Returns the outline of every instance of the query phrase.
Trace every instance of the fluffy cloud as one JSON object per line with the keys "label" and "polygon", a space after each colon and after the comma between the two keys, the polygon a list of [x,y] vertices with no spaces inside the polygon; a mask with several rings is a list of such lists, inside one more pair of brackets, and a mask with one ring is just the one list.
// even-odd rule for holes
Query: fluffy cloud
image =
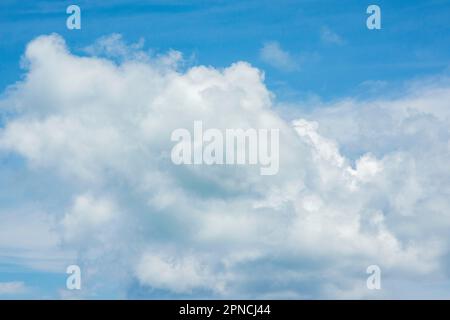
{"label": "fluffy cloud", "polygon": [[[165,56],[143,57],[140,46],[126,47],[116,35],[96,45],[95,57],[82,57],[69,53],[61,36],[51,35],[37,38],[28,45],[24,58],[27,66],[25,79],[11,87],[0,105],[12,115],[0,132],[1,156],[20,155],[31,174],[42,173],[42,185],[51,188],[50,181],[58,184],[59,192],[52,192],[36,206],[55,222],[58,242],[81,265],[86,278],[82,288],[93,295],[107,281],[118,283],[118,295],[157,291],[179,296],[260,298],[265,297],[301,297],[305,298],[403,296],[404,292],[396,290],[396,281],[402,281],[422,294],[418,281],[433,281],[433,275],[445,273],[448,242],[450,177],[446,166],[450,161],[449,116],[450,86],[441,83],[413,89],[397,100],[364,102],[349,100],[315,109],[288,122],[276,112],[274,95],[265,87],[263,73],[245,62],[238,62],[224,69],[196,66],[185,70],[178,68],[181,54],[172,52]],[[178,128],[192,129],[195,120],[201,120],[207,128],[275,128],[280,130],[280,172],[274,176],[261,176],[256,166],[176,166],[170,161],[171,132]],[[365,289],[366,267],[372,264],[378,264],[383,271],[383,292],[375,292]]]}

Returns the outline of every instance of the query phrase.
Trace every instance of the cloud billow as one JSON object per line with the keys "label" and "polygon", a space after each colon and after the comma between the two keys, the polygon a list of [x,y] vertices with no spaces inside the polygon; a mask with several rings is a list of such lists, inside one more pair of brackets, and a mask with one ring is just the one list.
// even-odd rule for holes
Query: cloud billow
{"label": "cloud billow", "polygon": [[[27,207],[46,214],[59,240],[57,246],[53,240],[48,247],[72,253],[66,260],[80,264],[88,278],[84,293],[89,297],[108,280],[118,282],[117,295],[143,290],[160,290],[174,296],[236,298],[357,298],[385,296],[403,297],[406,293],[396,288],[397,280],[416,287],[418,296],[425,295],[416,279],[428,280],[447,266],[448,227],[450,223],[448,196],[450,176],[445,166],[450,160],[448,99],[450,94],[449,86],[444,84],[414,90],[395,100],[364,102],[350,100],[320,108],[288,123],[275,110],[276,99],[264,84],[263,73],[246,62],[237,62],[224,69],[202,66],[178,69],[181,54],[173,51],[166,56],[143,56],[140,46],[126,49],[118,36],[101,43],[120,49],[120,63],[110,57],[114,49],[103,58],[97,46],[96,56],[81,57],[70,53],[60,35],[36,37],[27,47],[24,58],[27,66],[25,78],[10,88],[0,105],[15,115],[7,120],[0,132],[1,157],[11,154],[21,155],[29,172],[41,173],[43,187],[50,178],[58,181],[61,192],[49,193],[42,204],[32,203]],[[280,169],[276,176],[261,176],[256,166],[176,166],[170,161],[171,132],[178,128],[190,128],[197,119],[210,128],[276,128],[280,130]],[[372,264],[378,264],[387,276],[383,283],[387,290],[376,292],[367,290],[365,269]],[[342,153],[343,148],[357,155],[351,158]],[[7,242],[0,237],[0,247]]]}

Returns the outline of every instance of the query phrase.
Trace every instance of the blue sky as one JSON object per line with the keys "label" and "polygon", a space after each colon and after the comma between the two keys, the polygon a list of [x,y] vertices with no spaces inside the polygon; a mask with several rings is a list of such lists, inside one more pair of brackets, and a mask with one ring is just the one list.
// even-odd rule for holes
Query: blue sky
{"label": "blue sky", "polygon": [[[283,98],[289,99],[310,94],[317,94],[327,100],[355,93],[365,81],[385,81],[397,83],[413,78],[446,71],[448,67],[450,34],[448,24],[450,5],[447,1],[377,1],[382,10],[382,31],[370,31],[365,26],[367,6],[373,3],[366,1],[145,1],[110,1],[106,4],[93,1],[77,2],[82,9],[82,31],[68,31],[65,26],[65,9],[71,1],[2,1],[0,17],[0,45],[2,64],[2,75],[0,84],[2,88],[17,80],[20,74],[18,62],[26,44],[38,35],[56,32],[62,35],[73,50],[86,46],[99,37],[113,33],[121,33],[128,42],[138,41],[141,37],[145,39],[146,46],[163,52],[171,48],[181,51],[187,56],[195,55],[195,63],[223,67],[240,60],[248,61],[266,72],[268,86]],[[277,41],[283,49],[289,52],[300,61],[300,69],[295,72],[281,72],[260,61],[259,52],[264,42]],[[344,42],[340,45],[321,42],[320,32],[325,26],[341,37]]]}
{"label": "blue sky", "polygon": [[[1,1],[0,6],[0,284],[0,298],[280,298],[449,298],[448,245],[450,178],[445,166],[450,158],[449,126],[450,1],[415,1],[119,1]],[[276,178],[264,179],[248,171],[180,169],[166,163],[168,129],[190,125],[191,116],[203,117],[220,128],[259,117],[281,124],[287,138],[285,164]],[[384,293],[365,292],[365,267],[370,263],[380,264],[387,279]],[[74,293],[65,290],[65,266],[77,263],[86,271],[85,289]],[[382,30],[366,29],[366,7],[372,3],[381,7]],[[81,7],[81,30],[66,29],[66,7],[73,3]],[[190,106],[197,79],[212,90],[211,95]],[[170,66],[179,62],[167,52],[182,52],[181,68]],[[247,103],[266,106],[256,113],[245,108]],[[98,39],[108,39],[111,52],[104,52]],[[225,93],[216,92],[212,83],[221,85]],[[242,95],[249,100],[235,106]]]}

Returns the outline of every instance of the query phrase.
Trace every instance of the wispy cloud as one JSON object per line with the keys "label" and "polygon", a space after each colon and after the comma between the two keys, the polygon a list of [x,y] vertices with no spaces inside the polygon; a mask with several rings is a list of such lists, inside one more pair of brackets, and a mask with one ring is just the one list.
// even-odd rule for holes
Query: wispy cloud
{"label": "wispy cloud", "polygon": [[[450,87],[449,83],[417,88],[396,99],[361,101],[351,98],[320,108],[316,107],[288,122],[276,110],[273,96],[264,83],[262,72],[245,62],[237,62],[224,69],[197,66],[181,71],[163,59],[140,59],[134,56],[120,64],[112,63],[107,58],[81,57],[70,53],[61,36],[40,36],[28,45],[25,56],[29,63],[26,77],[2,98],[2,104],[20,112],[8,120],[0,131],[0,154],[19,154],[25,161],[17,164],[39,173],[38,184],[50,189],[49,177],[54,177],[59,192],[48,192],[39,202],[28,200],[53,217],[55,224],[45,223],[30,232],[13,218],[7,224],[10,234],[0,228],[0,247],[33,248],[38,245],[51,249],[62,240],[64,245],[74,249],[88,281],[83,281],[83,294],[94,296],[102,285],[114,282],[114,290],[122,294],[130,293],[130,283],[137,283],[141,290],[196,296],[243,298],[301,296],[309,298],[386,296],[403,297],[391,289],[397,284],[386,277],[380,294],[366,291],[364,273],[369,264],[375,263],[415,289],[417,297],[424,297],[422,279],[448,267],[448,216],[442,213],[449,212],[448,195],[450,184],[449,161]],[[266,179],[251,167],[175,166],[170,162],[170,133],[177,128],[190,128],[196,118],[213,128],[234,128],[238,124],[258,128],[278,128],[280,132],[280,172]],[[297,64],[277,43],[267,43],[263,55],[288,70]],[[4,292],[24,292],[24,283],[2,285]],[[11,237],[15,234],[42,240],[35,243]],[[58,232],[49,239],[49,225]],[[29,191],[22,179],[14,182]],[[20,221],[35,221],[22,214]]]}
{"label": "wispy cloud", "polygon": [[322,42],[329,44],[341,45],[344,44],[344,41],[342,37],[328,27],[326,26],[324,26],[321,28],[320,35]]}
{"label": "wispy cloud", "polygon": [[261,60],[273,67],[282,71],[295,71],[299,69],[299,63],[288,51],[284,50],[278,42],[275,41],[265,42],[260,51],[260,56]]}
{"label": "wispy cloud", "polygon": [[0,295],[17,295],[25,293],[29,290],[28,289],[23,282],[13,281],[15,282],[0,282]]}

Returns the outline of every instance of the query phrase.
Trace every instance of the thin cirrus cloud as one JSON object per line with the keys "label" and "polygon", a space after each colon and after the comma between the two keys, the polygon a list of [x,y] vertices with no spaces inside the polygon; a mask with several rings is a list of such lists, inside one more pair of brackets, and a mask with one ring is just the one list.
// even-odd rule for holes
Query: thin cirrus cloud
{"label": "thin cirrus cloud", "polygon": [[340,45],[344,44],[344,42],[343,38],[327,26],[323,26],[320,31],[320,37],[322,42],[328,44]]}
{"label": "thin cirrus cloud", "polygon": [[[433,288],[441,291],[449,288],[447,275],[450,219],[448,198],[450,176],[447,165],[450,161],[449,107],[450,85],[446,79],[413,84],[397,98],[360,101],[352,98],[314,108],[306,114],[301,114],[301,103],[295,106],[298,116],[287,121],[276,107],[278,103],[265,85],[262,71],[245,62],[237,62],[222,70],[201,65],[182,70],[177,67],[183,56],[178,52],[142,59],[141,46],[127,48],[120,37],[103,40],[99,48],[106,43],[129,57],[118,62],[111,57],[115,50],[83,57],[72,54],[61,37],[55,34],[36,38],[28,44],[24,57],[27,61],[24,80],[11,86],[0,102],[1,108],[11,114],[0,131],[0,156],[21,159],[8,164],[7,171],[23,170],[50,191],[38,198],[21,179],[14,184],[25,196],[0,212],[3,217],[12,208],[18,213],[9,225],[21,234],[21,224],[17,217],[39,216],[42,225],[33,231],[45,235],[52,229],[52,237],[43,242],[41,255],[57,257],[58,263],[79,264],[85,276],[83,284],[83,297],[98,297],[103,287],[112,288],[119,297],[151,296],[155,291],[169,297],[306,298],[429,297]],[[276,128],[280,130],[280,170],[276,176],[260,176],[258,168],[250,166],[176,166],[170,162],[170,133],[177,128],[191,128],[198,118],[209,128]],[[383,291],[371,291],[366,288],[366,267],[375,263],[390,277],[383,278]],[[269,46],[264,53],[285,66],[292,64],[278,45]],[[34,244],[18,239],[0,241],[0,250],[16,245],[24,250]],[[24,263],[34,268],[33,261],[43,257],[30,255],[14,262],[19,266]]]}
{"label": "thin cirrus cloud", "polygon": [[282,71],[288,72],[297,71],[300,67],[298,59],[292,56],[288,51],[284,50],[278,42],[274,41],[270,41],[263,44],[263,46],[260,50],[259,54],[262,61],[275,68]]}

